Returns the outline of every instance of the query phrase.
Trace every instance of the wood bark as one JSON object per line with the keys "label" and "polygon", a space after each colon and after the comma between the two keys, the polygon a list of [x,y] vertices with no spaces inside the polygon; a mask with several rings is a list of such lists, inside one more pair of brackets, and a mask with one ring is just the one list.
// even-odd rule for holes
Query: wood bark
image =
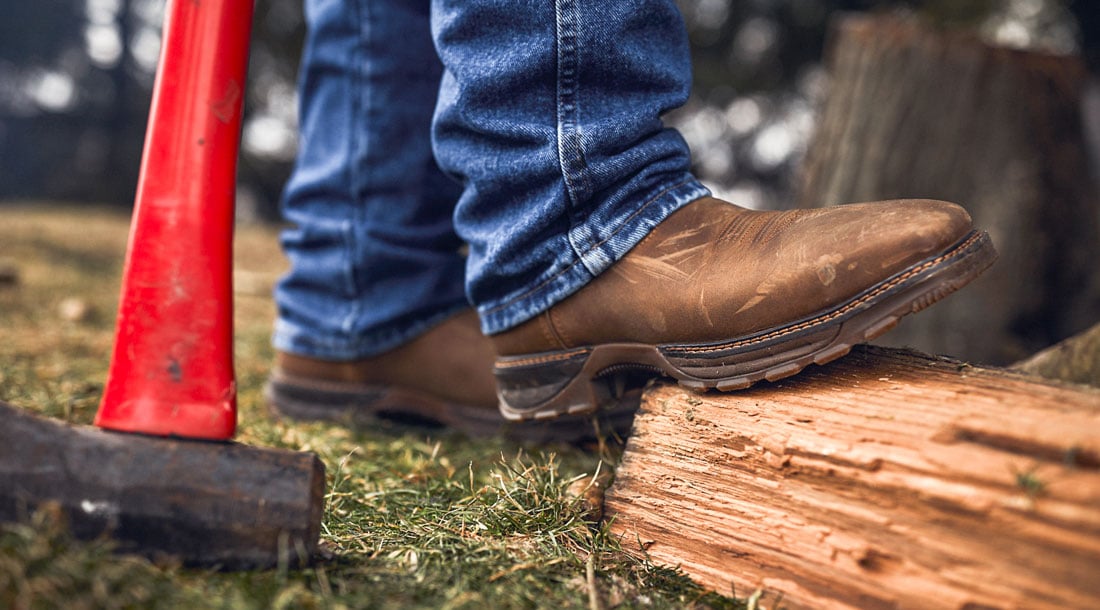
{"label": "wood bark", "polygon": [[909,197],[944,199],[965,205],[978,226],[990,231],[1002,259],[972,286],[883,338],[886,342],[993,364],[1012,363],[1100,321],[1100,286],[1093,268],[1100,255],[1100,204],[1090,175],[1081,115],[1087,72],[1079,58],[992,47],[967,34],[937,30],[915,19],[890,16],[848,16],[835,21],[827,54],[831,81],[828,97],[804,166],[798,201],[803,208],[850,202]]}
{"label": "wood bark", "polygon": [[46,420],[0,402],[0,522],[26,518],[31,510],[46,502],[59,506],[76,536],[85,539],[107,534],[118,541],[120,550],[152,556],[172,555],[187,564],[242,568],[269,567],[283,561],[293,564],[309,561],[317,546],[323,505],[324,467],[315,454],[216,442],[161,438],[110,432]]}
{"label": "wood bark", "polygon": [[697,394],[664,384],[646,392],[615,480],[606,495],[605,514],[626,549],[645,553],[657,562],[679,566],[702,583],[724,593],[747,595],[762,588],[769,608],[781,593],[784,608],[1100,608],[1100,392],[899,350],[863,346],[844,359],[785,380],[739,392]]}

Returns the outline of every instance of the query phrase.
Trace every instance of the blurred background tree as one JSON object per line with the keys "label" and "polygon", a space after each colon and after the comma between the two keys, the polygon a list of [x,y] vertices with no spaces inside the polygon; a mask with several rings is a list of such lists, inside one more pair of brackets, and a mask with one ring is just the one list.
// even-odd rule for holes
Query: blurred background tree
{"label": "blurred background tree", "polygon": [[1018,48],[1040,49],[1061,53],[1075,53],[1085,47],[1096,57],[1100,7],[1088,0],[790,0],[680,0],[692,37],[695,68],[695,94],[687,107],[672,120],[685,134],[695,154],[697,173],[719,193],[740,203],[770,208],[792,206],[794,177],[808,145],[828,83],[821,61],[830,21],[839,11],[912,12],[944,28],[973,30],[991,43]]}
{"label": "blurred background tree", "polygon": [[[794,175],[807,145],[827,82],[820,61],[830,16],[837,11],[915,10],[947,26],[974,28],[991,41],[1019,47],[1040,47],[1062,52],[1086,51],[1096,57],[1100,12],[1090,0],[679,0],[690,30],[695,64],[695,93],[689,105],[669,119],[685,133],[695,153],[698,174],[720,194],[759,208],[789,206]],[[0,199],[90,200],[128,206],[132,199],[160,39],[163,0],[3,0],[5,17],[0,22]],[[296,144],[294,82],[304,29],[300,0],[257,0],[240,174],[242,217],[275,218],[280,188],[290,168]]]}

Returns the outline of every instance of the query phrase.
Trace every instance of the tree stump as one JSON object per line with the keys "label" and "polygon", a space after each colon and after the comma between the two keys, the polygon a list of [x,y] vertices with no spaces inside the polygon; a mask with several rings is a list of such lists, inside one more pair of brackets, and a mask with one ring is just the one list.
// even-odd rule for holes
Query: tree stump
{"label": "tree stump", "polygon": [[681,566],[691,577],[720,592],[744,595],[763,588],[767,607],[782,593],[784,608],[1100,608],[1100,391],[1053,384],[1039,379],[899,350],[861,347],[845,358],[786,380],[740,392],[698,394],[663,384],[646,391],[614,483],[606,495],[605,512],[625,549],[645,553],[657,562]]}
{"label": "tree stump", "polygon": [[1014,364],[1011,368],[1018,371],[1055,379],[1093,386],[1100,388],[1100,322],[1085,332],[1070,338],[1040,352],[1021,362]]}
{"label": "tree stump", "polygon": [[1087,72],[1079,58],[992,47],[965,33],[940,31],[912,18],[889,16],[845,16],[834,23],[828,53],[830,89],[816,134],[808,152],[797,199],[803,208],[859,201],[908,197],[944,199],[964,204],[979,226],[989,231],[1002,256],[998,264],[972,287],[891,333],[886,342],[993,364],[1009,364],[1100,321],[1100,286],[1093,268],[1100,255],[1100,205],[1090,176],[1081,115]]}

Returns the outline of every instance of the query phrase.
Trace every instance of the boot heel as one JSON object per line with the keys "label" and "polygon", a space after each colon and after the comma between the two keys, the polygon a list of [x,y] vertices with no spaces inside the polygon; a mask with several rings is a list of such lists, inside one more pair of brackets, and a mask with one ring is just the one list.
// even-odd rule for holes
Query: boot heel
{"label": "boot heel", "polygon": [[494,369],[498,384],[498,395],[504,417],[513,420],[545,419],[563,415],[585,414],[603,410],[620,408],[625,396],[637,394],[654,378],[663,376],[684,377],[654,347],[642,344],[606,344],[596,347],[499,359]]}
{"label": "boot heel", "polygon": [[497,361],[494,371],[497,381],[501,412],[505,418],[514,421],[551,418],[563,415],[592,413],[602,401],[599,389],[592,384],[585,371],[591,350],[584,349],[567,352],[556,352],[510,359],[506,358]]}

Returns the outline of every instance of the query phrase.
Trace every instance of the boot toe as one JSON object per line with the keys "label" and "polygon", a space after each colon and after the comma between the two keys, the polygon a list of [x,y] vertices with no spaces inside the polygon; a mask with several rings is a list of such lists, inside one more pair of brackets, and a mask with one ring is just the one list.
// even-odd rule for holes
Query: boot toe
{"label": "boot toe", "polygon": [[945,201],[922,199],[911,199],[849,205],[827,208],[848,216],[848,222],[825,222],[824,230],[831,231],[833,243],[844,244],[845,258],[851,269],[859,269],[859,275],[866,275],[864,282],[878,281],[946,251],[966,237],[972,229],[972,222],[968,213],[959,205]]}
{"label": "boot toe", "polygon": [[939,200],[918,199],[896,201],[897,214],[902,217],[898,220],[899,225],[912,227],[912,236],[909,245],[917,252],[927,255],[937,254],[960,242],[972,229],[972,219],[964,208],[954,203]]}

